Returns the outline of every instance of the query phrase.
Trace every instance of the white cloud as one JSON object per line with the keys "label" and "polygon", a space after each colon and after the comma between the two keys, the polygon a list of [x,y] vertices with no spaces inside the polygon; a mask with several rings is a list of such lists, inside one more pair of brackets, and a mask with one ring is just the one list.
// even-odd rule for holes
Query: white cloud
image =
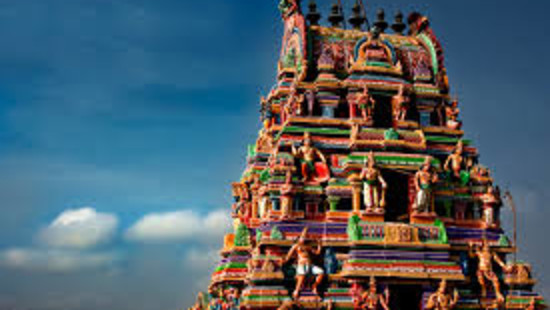
{"label": "white cloud", "polygon": [[112,239],[116,232],[118,224],[118,220],[117,216],[113,214],[101,213],[92,208],[80,208],[82,209],[67,210],[62,213],[47,227],[42,230],[39,234],[39,240],[51,247],[84,249],[93,247],[97,245],[105,243]]}
{"label": "white cloud", "polygon": [[60,272],[69,272],[81,270],[96,269],[113,265],[119,258],[118,254],[110,252],[102,253],[85,253],[80,251],[25,248],[14,248],[0,252],[0,265],[11,269],[15,269],[33,271]]}
{"label": "white cloud", "polygon": [[126,237],[131,240],[143,242],[171,242],[182,241],[197,238],[204,240],[220,240],[224,233],[230,230],[231,224],[231,219],[227,211],[223,210],[214,211],[204,216],[198,214],[191,210],[183,210],[181,211],[166,213],[153,213],[143,217],[127,230]]}

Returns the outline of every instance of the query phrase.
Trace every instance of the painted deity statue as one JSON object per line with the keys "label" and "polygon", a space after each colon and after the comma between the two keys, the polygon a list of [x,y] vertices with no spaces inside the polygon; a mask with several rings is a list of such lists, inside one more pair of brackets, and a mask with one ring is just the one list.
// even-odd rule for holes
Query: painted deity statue
{"label": "painted deity statue", "polygon": [[302,160],[301,161],[302,181],[304,182],[312,180],[316,171],[315,168],[315,164],[316,160],[319,160],[326,164],[326,159],[322,152],[316,148],[312,146],[311,136],[308,131],[304,135],[304,139],[303,146],[297,149],[292,144],[292,155]]}
{"label": "painted deity statue", "polygon": [[310,89],[305,92],[305,99],[307,103],[307,111],[309,117],[313,116],[315,106],[316,96],[315,92],[314,91]]}
{"label": "painted deity statue", "polygon": [[445,108],[445,112],[447,120],[446,124],[448,128],[453,129],[460,129],[462,125],[462,124],[458,119],[459,113],[460,115],[460,110],[458,107],[458,102],[456,99],[452,101],[451,105]]}
{"label": "painted deity statue", "polygon": [[354,299],[354,309],[361,310],[377,310],[381,308],[384,310],[389,310],[389,291],[386,287],[384,294],[379,294],[377,291],[377,287],[375,278],[371,277],[368,291],[364,292]]}
{"label": "painted deity statue", "polygon": [[369,93],[369,88],[365,85],[363,89],[363,91],[359,96],[357,100],[359,109],[360,109],[362,117],[364,121],[368,121],[372,119],[373,111],[374,111],[374,107],[376,103]]}
{"label": "painted deity statue", "polygon": [[487,191],[481,198],[483,205],[483,215],[484,223],[486,227],[491,228],[495,226],[495,210],[500,203],[500,198],[497,192],[493,186],[488,186]]}
{"label": "painted deity statue", "polygon": [[385,199],[385,195],[387,187],[387,184],[383,178],[381,172],[376,167],[376,160],[373,152],[370,152],[368,156],[368,161],[365,162],[365,166],[360,175],[360,179],[364,180],[363,185],[363,189],[364,203],[368,212],[378,212],[382,211],[386,204]]}
{"label": "painted deity statue", "polygon": [[461,175],[461,171],[465,163],[464,150],[464,146],[463,141],[459,141],[456,146],[454,152],[450,155],[448,157],[444,165],[444,171],[452,171],[454,178],[460,179]]}
{"label": "painted deity statue", "polygon": [[478,265],[477,276],[478,281],[482,289],[482,296],[487,297],[487,287],[486,280],[488,280],[492,283],[498,303],[503,303],[505,299],[501,292],[499,279],[493,270],[493,261],[495,262],[506,271],[509,271],[509,267],[505,264],[497,254],[492,252],[488,242],[484,238],[481,248],[475,247],[473,243],[470,243],[469,248],[471,257],[477,257],[479,261]]}
{"label": "painted deity statue", "polygon": [[416,174],[414,180],[415,187],[417,192],[414,207],[415,212],[430,212],[432,209],[433,195],[433,186],[438,180],[437,174],[432,171],[431,158],[428,157],[420,169]]}
{"label": "painted deity statue", "polygon": [[404,85],[400,85],[398,92],[392,99],[392,106],[394,118],[394,121],[397,122],[403,121],[407,118],[406,117],[408,110],[408,104],[410,100],[408,96],[405,93],[405,89]]}
{"label": "painted deity statue", "polygon": [[441,280],[438,290],[429,296],[425,309],[430,310],[449,310],[453,309],[456,305],[459,299],[459,295],[457,290],[455,288],[453,295],[447,293],[447,284],[446,280]]}
{"label": "painted deity statue", "polygon": [[319,295],[318,291],[318,287],[321,283],[324,277],[324,270],[320,267],[313,264],[313,255],[319,256],[322,249],[320,244],[314,249],[306,244],[308,229],[305,228],[296,243],[292,247],[285,258],[285,262],[288,262],[296,256],[297,260],[296,279],[296,285],[293,294],[294,299],[298,298],[303,288],[305,280],[309,276],[315,276],[315,281],[312,287],[312,292],[317,295]]}
{"label": "painted deity statue", "polygon": [[282,219],[292,219],[292,210],[293,198],[294,186],[292,180],[292,176],[296,169],[294,163],[293,158],[284,160],[285,182],[281,187],[281,195],[280,199],[281,203],[281,215]]}
{"label": "painted deity statue", "polygon": [[299,10],[299,4],[297,0],[281,0],[279,3],[279,10],[280,10],[283,17],[284,18],[286,18],[290,16]]}
{"label": "painted deity statue", "polygon": [[259,137],[256,143],[256,151],[258,152],[271,153],[275,145],[275,139],[273,136],[273,130],[269,127],[265,127],[259,132]]}

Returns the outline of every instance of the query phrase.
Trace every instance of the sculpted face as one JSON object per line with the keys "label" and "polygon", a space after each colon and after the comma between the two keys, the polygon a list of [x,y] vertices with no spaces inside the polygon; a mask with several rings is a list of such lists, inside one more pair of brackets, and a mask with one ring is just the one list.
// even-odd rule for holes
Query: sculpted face
{"label": "sculpted face", "polygon": [[444,281],[441,281],[439,288],[439,292],[442,293],[444,293],[445,292],[447,287],[447,283],[446,280],[442,280]]}
{"label": "sculpted face", "polygon": [[374,168],[375,166],[375,158],[374,153],[370,152],[372,153],[369,153],[368,158],[368,167],[370,168]]}
{"label": "sculpted face", "polygon": [[424,164],[422,170],[425,172],[429,172],[431,168],[431,164],[428,159]]}

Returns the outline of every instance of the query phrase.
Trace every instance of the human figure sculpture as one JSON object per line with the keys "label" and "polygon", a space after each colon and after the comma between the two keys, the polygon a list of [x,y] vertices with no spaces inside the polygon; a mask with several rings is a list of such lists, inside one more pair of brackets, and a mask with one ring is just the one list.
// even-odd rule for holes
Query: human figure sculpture
{"label": "human figure sculpture", "polygon": [[322,282],[324,275],[324,271],[321,267],[313,265],[313,255],[320,255],[322,249],[319,243],[315,249],[313,249],[306,244],[308,229],[305,228],[296,243],[292,246],[285,259],[285,263],[297,256],[296,285],[293,294],[294,299],[298,298],[303,288],[305,280],[309,276],[315,277],[315,281],[312,287],[312,292],[318,296],[318,287]]}
{"label": "human figure sculpture", "polygon": [[285,162],[285,183],[281,187],[281,196],[280,200],[281,202],[281,211],[282,219],[291,219],[292,210],[293,194],[294,187],[292,181],[292,175],[295,170],[295,167],[292,162]]}
{"label": "human figure sculpture", "polygon": [[529,304],[526,309],[529,310],[536,310],[536,299],[534,298],[532,298]]}
{"label": "human figure sculpture", "polygon": [[321,67],[329,67],[334,68],[335,64],[333,47],[329,44],[324,44],[321,50],[321,53],[318,60],[318,66]]}
{"label": "human figure sculpture", "polygon": [[375,278],[371,276],[368,291],[364,292],[358,296],[354,300],[354,309],[361,310],[377,310],[381,308],[385,310],[389,310],[389,291],[386,287],[384,294],[379,294],[377,291],[377,287]]}
{"label": "human figure sculpture", "polygon": [[275,139],[272,134],[273,130],[270,128],[265,128],[260,131],[258,141],[257,139],[256,146],[256,151],[258,152],[271,153],[272,150],[275,145]]}
{"label": "human figure sculpture", "polygon": [[484,239],[481,247],[475,247],[473,243],[469,244],[470,257],[477,257],[479,261],[476,275],[482,290],[482,296],[487,297],[487,287],[486,280],[488,280],[492,283],[498,303],[503,303],[505,299],[501,292],[499,279],[493,270],[493,261],[497,263],[503,269],[508,272],[509,268],[500,258],[496,253],[492,253],[488,242]]}
{"label": "human figure sculpture", "polygon": [[406,95],[405,94],[405,89],[404,85],[400,85],[398,92],[392,99],[392,106],[393,110],[394,120],[396,122],[404,121],[406,118],[407,113],[408,109],[408,104],[410,100],[408,96]]}
{"label": "human figure sculpture", "polygon": [[293,144],[292,147],[292,155],[300,159],[301,159],[301,170],[303,179],[301,180],[304,182],[312,180],[315,173],[315,162],[318,158],[322,162],[326,164],[326,159],[322,152],[316,148],[312,146],[311,137],[308,131],[304,135],[304,141],[303,146],[298,149],[297,150]]}
{"label": "human figure sculpture", "polygon": [[298,115],[302,115],[302,105],[305,99],[304,95],[299,93],[297,86],[294,84],[291,91],[287,104],[290,110],[288,114],[294,116]]}
{"label": "human figure sculpture", "polygon": [[360,131],[361,129],[359,125],[357,124],[353,124],[350,131],[350,146],[353,147],[357,144],[357,139],[358,141]]}
{"label": "human figure sculpture", "polygon": [[358,98],[357,103],[358,101],[358,106],[361,112],[362,117],[364,121],[368,121],[372,119],[373,109],[374,111],[374,106],[376,103],[374,99],[370,96],[369,91],[367,86],[365,85],[361,94]]}
{"label": "human figure sculpture", "polygon": [[313,116],[314,109],[315,105],[316,97],[315,92],[312,90],[307,90],[305,94],[305,99],[307,102],[308,116]]}
{"label": "human figure sculpture", "polygon": [[444,171],[452,171],[454,177],[460,179],[461,175],[461,171],[463,167],[465,161],[464,154],[464,145],[461,139],[457,144],[453,153],[449,155],[444,165]]}
{"label": "human figure sculpture", "polygon": [[446,124],[448,128],[453,129],[460,129],[462,124],[461,123],[458,119],[459,113],[460,115],[460,110],[458,107],[458,102],[456,99],[452,101],[451,105],[445,108],[445,112],[447,120]]}
{"label": "human figure sculpture", "polygon": [[429,296],[425,309],[430,310],[449,310],[453,309],[456,305],[459,299],[459,295],[457,290],[455,289],[452,295],[447,292],[447,280],[442,280],[439,285],[438,290]]}
{"label": "human figure sculpture", "polygon": [[293,14],[298,11],[299,7],[297,0],[281,0],[279,3],[279,11],[280,9],[282,15],[285,19],[289,17]]}
{"label": "human figure sculpture", "polygon": [[488,186],[487,191],[481,198],[483,205],[483,215],[484,223],[486,227],[490,228],[495,226],[495,208],[500,204],[500,198],[498,194],[493,186]]}
{"label": "human figure sculpture", "polygon": [[414,180],[415,187],[417,192],[414,207],[415,212],[430,212],[431,210],[433,198],[432,194],[433,190],[433,186],[438,180],[437,174],[432,171],[431,159],[428,157],[420,169],[416,174]]}
{"label": "human figure sculpture", "polygon": [[364,202],[367,212],[380,212],[385,206],[385,193],[387,188],[387,184],[383,178],[380,171],[376,167],[376,160],[373,152],[370,152],[368,156],[368,161],[365,162],[365,165],[360,175],[360,179],[364,180],[363,185],[363,190]]}

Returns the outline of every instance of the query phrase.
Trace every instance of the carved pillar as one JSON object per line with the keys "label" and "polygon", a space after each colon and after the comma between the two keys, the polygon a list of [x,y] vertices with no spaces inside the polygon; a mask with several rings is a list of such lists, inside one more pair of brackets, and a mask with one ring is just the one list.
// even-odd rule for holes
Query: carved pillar
{"label": "carved pillar", "polygon": [[336,196],[329,196],[327,200],[328,200],[329,204],[330,208],[329,206],[331,212],[336,212],[338,207],[339,201],[340,203],[341,198]]}
{"label": "carved pillar", "polygon": [[351,181],[352,189],[352,200],[353,212],[360,215],[362,206],[361,193],[362,182],[360,181],[353,181],[352,183]]}

